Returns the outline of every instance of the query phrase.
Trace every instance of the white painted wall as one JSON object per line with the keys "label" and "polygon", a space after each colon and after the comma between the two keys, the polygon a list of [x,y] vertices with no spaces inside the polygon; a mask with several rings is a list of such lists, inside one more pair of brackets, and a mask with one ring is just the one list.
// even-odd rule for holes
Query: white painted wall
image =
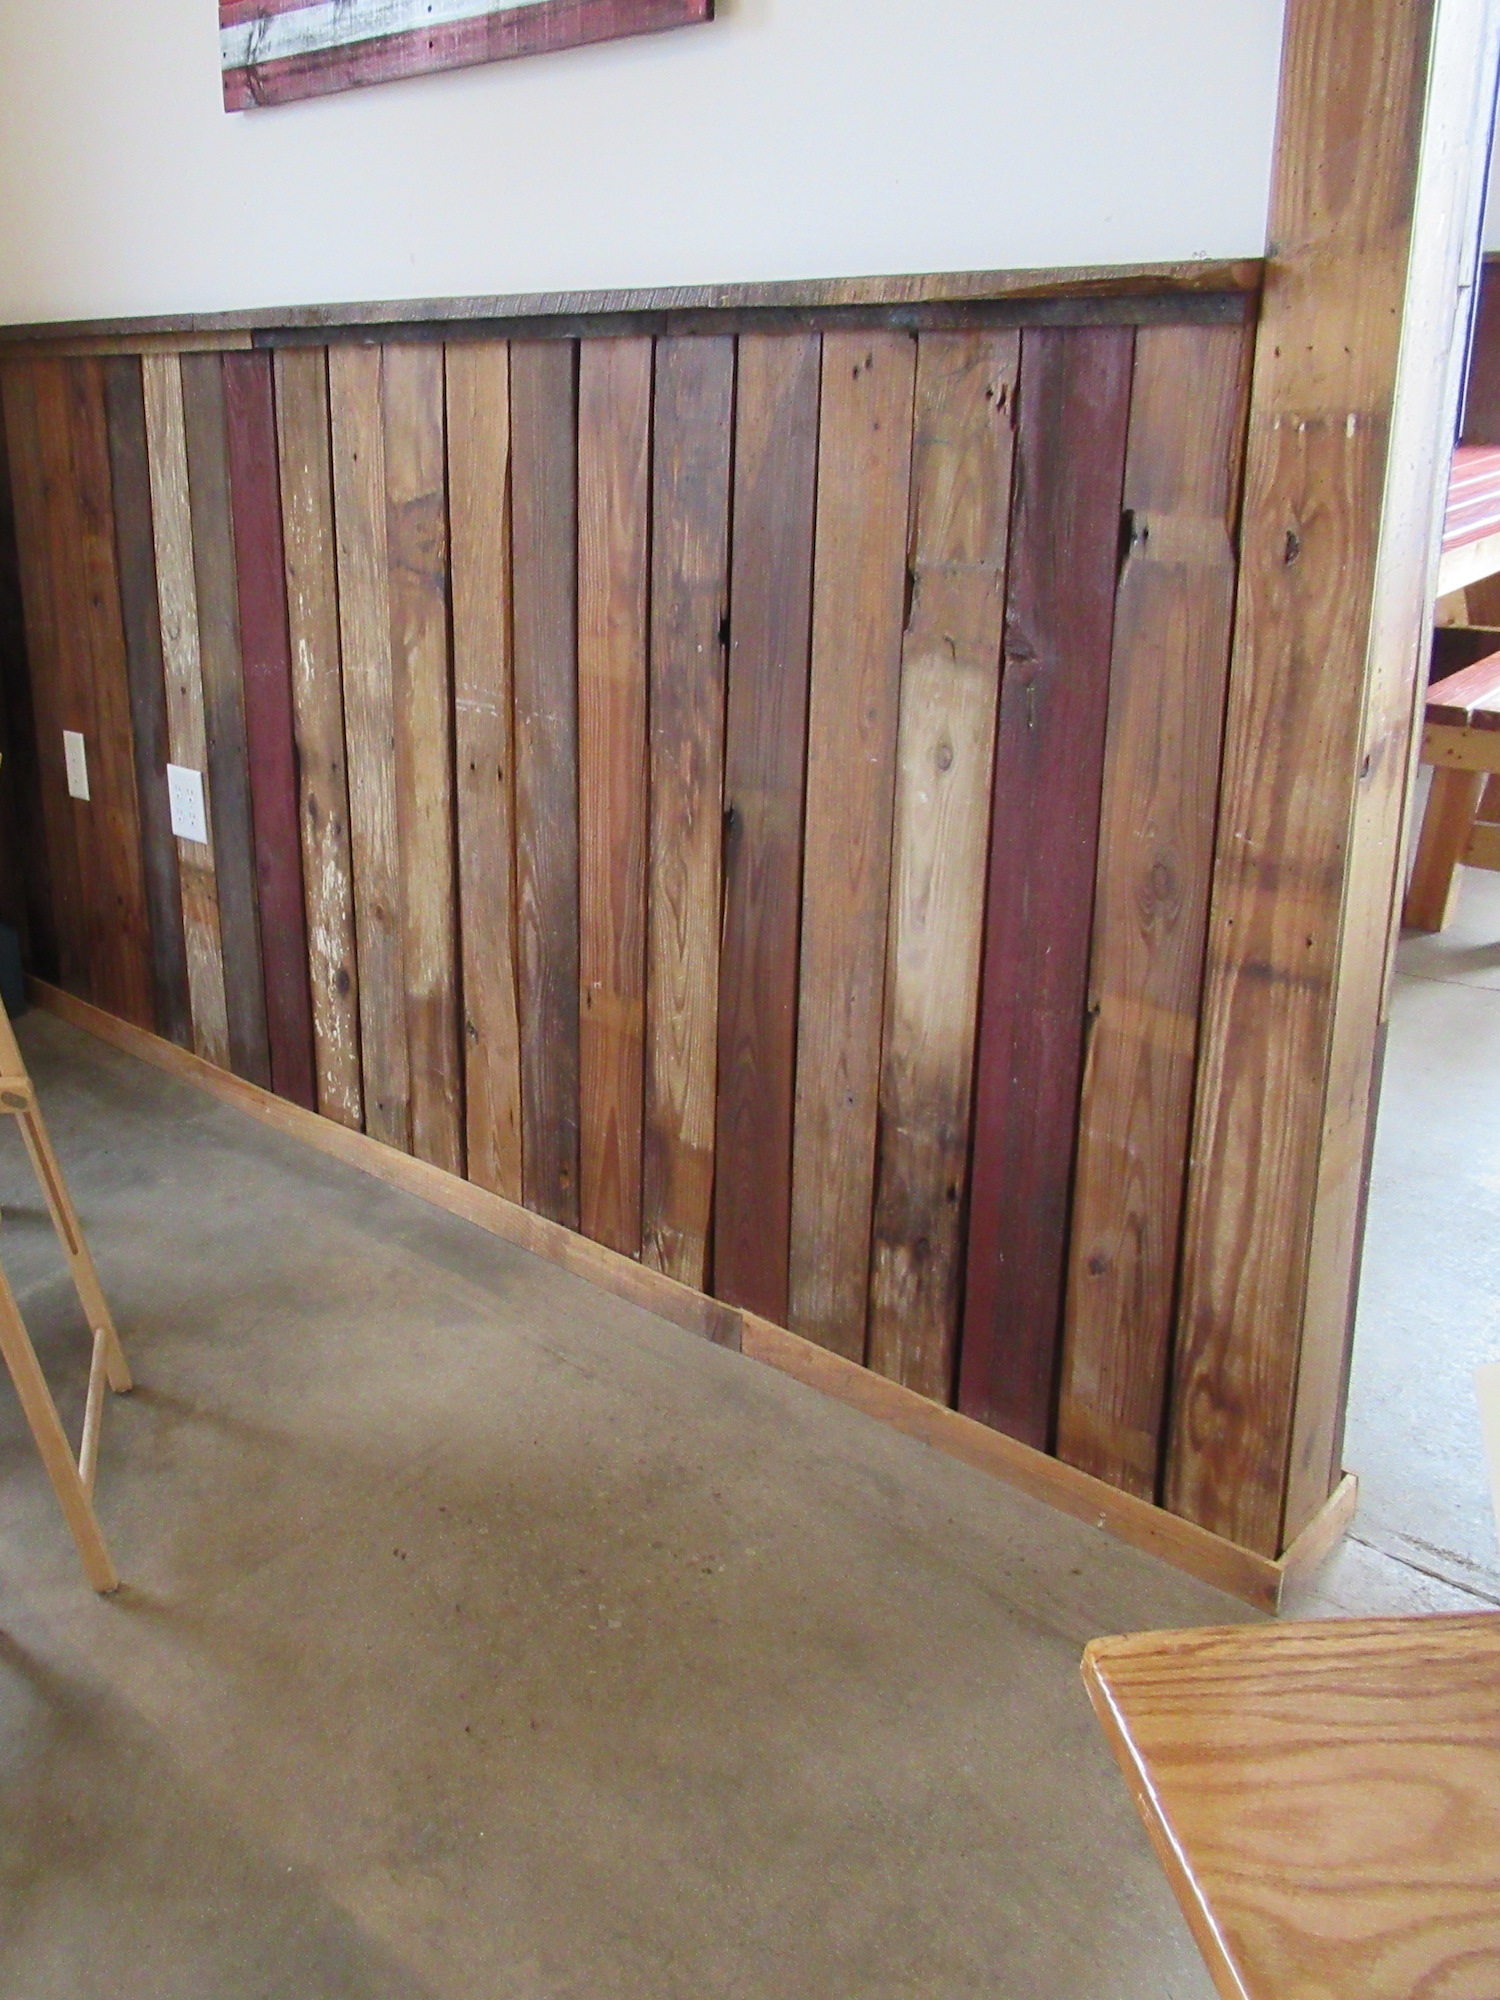
{"label": "white painted wall", "polygon": [[220,108],[216,0],[0,0],[0,322],[529,290],[1258,255],[1263,245],[1283,0],[782,0],[721,0],[717,22],[650,38],[367,89],[291,106],[229,116]]}

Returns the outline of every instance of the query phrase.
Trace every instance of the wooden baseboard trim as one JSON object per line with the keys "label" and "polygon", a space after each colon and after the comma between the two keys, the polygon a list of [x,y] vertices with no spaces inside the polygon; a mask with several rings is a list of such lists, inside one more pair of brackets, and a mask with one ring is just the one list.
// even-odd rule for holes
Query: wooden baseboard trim
{"label": "wooden baseboard trim", "polygon": [[1352,1519],[1357,1484],[1349,1475],[1280,1562],[1254,1553],[903,1387],[760,1317],[716,1301],[482,1188],[276,1096],[47,983],[32,979],[31,996],[46,1011],[353,1167],[477,1225],[685,1329],[775,1368],[855,1409],[1262,1610],[1276,1611],[1287,1578],[1306,1575],[1333,1547]]}

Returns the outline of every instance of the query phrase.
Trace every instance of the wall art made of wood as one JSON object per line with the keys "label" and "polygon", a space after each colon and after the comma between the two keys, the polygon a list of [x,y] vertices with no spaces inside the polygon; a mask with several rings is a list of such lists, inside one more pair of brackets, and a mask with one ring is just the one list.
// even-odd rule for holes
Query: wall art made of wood
{"label": "wall art made of wood", "polygon": [[[4,362],[0,510],[0,642],[9,746],[4,897],[43,976],[240,1074],[826,1345],[1149,1499],[1163,1492],[1173,1317],[1231,623],[1250,328],[1159,324],[376,342]],[[204,773],[210,841],[173,835],[166,764]],[[69,797],[62,731],[85,736],[91,800]]]}

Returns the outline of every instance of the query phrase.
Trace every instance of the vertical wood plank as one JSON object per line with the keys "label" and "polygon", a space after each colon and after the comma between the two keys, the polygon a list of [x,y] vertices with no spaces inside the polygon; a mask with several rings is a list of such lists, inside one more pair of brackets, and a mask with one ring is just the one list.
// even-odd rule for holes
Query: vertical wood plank
{"label": "vertical wood plank", "polygon": [[1493,101],[1500,11],[1488,0],[1412,8],[1390,0],[1291,0],[1287,9],[1267,288],[1254,369],[1238,591],[1172,1391],[1166,1498],[1171,1509],[1268,1556],[1326,1499],[1337,1468],[1367,1142],[1389,961],[1413,720],[1431,605],[1446,456],[1457,404],[1455,323],[1478,238],[1484,138]]}
{"label": "vertical wood plank", "polygon": [[1152,1500],[1157,1485],[1194,1069],[1235,577],[1234,534],[1251,341],[1243,328],[1159,328],[1138,331],[1123,498],[1130,539],[1117,593],[1088,1011],[1093,1026],[1080,1117],[1057,1440],[1058,1455],[1118,1487]]}
{"label": "vertical wood plank", "polygon": [[286,572],[278,473],[270,354],[226,354],[223,369],[243,673],[243,691],[271,1085],[278,1094],[308,1108],[316,1108],[312,1015],[302,875]]}
{"label": "vertical wood plank", "polygon": [[214,808],[208,763],[181,372],[177,355],[144,355],[142,367],[159,617],[164,665],[169,751],[173,763],[202,773],[209,843],[177,840],[194,1052],[221,1067],[229,1067],[229,1037],[213,840]]}
{"label": "vertical wood plank", "polygon": [[231,1069],[264,1088],[271,1084],[243,697],[238,595],[228,469],[223,372],[219,354],[184,355],[181,373],[208,763],[214,798],[214,841]]}
{"label": "vertical wood plank", "polygon": [[650,841],[642,1239],[642,1261],[685,1283],[705,1289],[712,1210],[720,923],[725,628],[728,580],[728,515],[735,358],[732,337],[662,339],[657,346],[652,468],[652,569],[650,695]]}
{"label": "vertical wood plank", "polygon": [[731,621],[725,742],[724,909],[719,1002],[713,1270],[716,1296],[782,1324],[787,1316],[799,945],[821,341],[817,335],[742,334],[738,348],[732,542]]}
{"label": "vertical wood plank", "polygon": [[517,842],[517,927],[522,1061],[524,1198],[527,1206],[572,1228],[579,1225],[579,927],[576,572],[577,498],[576,347],[569,341],[522,341],[511,348],[513,608]]}
{"label": "vertical wood plank", "polygon": [[872,1256],[869,1366],[944,1404],[952,1396],[962,1281],[964,1216],[996,710],[999,688],[1019,344],[1018,334],[928,334],[919,339],[910,534],[911,603],[903,646],[880,1114],[880,1142]]}
{"label": "vertical wood plank", "polygon": [[169,756],[166,693],[153,538],[145,412],[140,360],[130,355],[106,360],[104,373],[115,524],[149,932],[156,1032],[182,1046],[192,1046],[192,1026],[177,844],[171,828],[165,769]]}
{"label": "vertical wood plank", "polygon": [[326,351],[311,349],[278,349],[275,358],[276,407],[307,942],[316,1064],[316,1109],[356,1131],[364,1124],[359,1036],[359,1003],[342,680]]}
{"label": "vertical wood plank", "polygon": [[1129,328],[1027,330],[1023,337],[1004,661],[998,721],[979,1039],[967,1267],[959,1399],[962,1410],[1041,1449],[1049,1444],[1059,1357],[1070,1186],[1077,1123],[1125,450],[1134,335]]}
{"label": "vertical wood plank", "polygon": [[110,1012],[149,1029],[155,1024],[150,935],[145,893],[126,654],[116,549],[114,509],[102,364],[94,358],[67,363],[65,379],[73,490],[68,517],[75,532],[92,736],[89,743],[91,799],[86,809],[104,946],[95,978],[96,1000]]}
{"label": "vertical wood plank", "polygon": [[[97,766],[99,749],[90,650],[90,612],[82,549],[83,532],[71,439],[69,363],[51,359],[40,362],[34,371],[36,432],[40,465],[43,545],[55,619],[53,733],[70,729],[83,735],[90,766]],[[82,956],[80,976],[83,991],[100,1005],[108,1004],[110,935],[107,843],[101,843],[94,803],[76,800],[67,791],[65,774],[62,810],[68,821],[79,874],[78,941]]]}
{"label": "vertical wood plank", "polygon": [[434,343],[388,345],[384,352],[384,437],[397,771],[397,797],[412,1152],[452,1173],[463,1173],[464,1151],[454,836],[452,691],[449,668],[443,347]]}
{"label": "vertical wood plank", "polygon": [[647,814],[647,606],[650,552],[649,457],[653,353],[649,338],[585,340],[579,354],[578,633],[580,946],[580,1214],[583,1233],[630,1256],[641,1254],[642,1192]]}
{"label": "vertical wood plank", "polygon": [[451,343],[446,358],[456,748],[456,796],[465,1058],[467,1178],[517,1203],[523,1198],[520,1033],[516,992],[513,704],[511,644],[509,354],[505,342]]}
{"label": "vertical wood plank", "polygon": [[406,992],[396,773],[396,723],[387,532],[381,348],[340,344],[328,350],[337,561],[356,932],[363,1097],[367,1133],[406,1152],[411,1150],[410,1095],[405,998]]}
{"label": "vertical wood plank", "polygon": [[10,886],[27,961],[44,979],[57,980],[57,949],[40,771],[36,753],[35,703],[31,686],[12,475],[5,426],[5,396],[0,392],[0,700],[4,706],[5,765],[2,771],[4,820],[0,832],[9,849],[14,875]]}
{"label": "vertical wood plank", "polygon": [[46,480],[38,422],[36,364],[15,363],[1,370],[27,648],[34,705],[38,782],[52,892],[59,978],[66,990],[87,995],[88,949],[76,832],[68,802],[63,762],[59,617],[53,587],[47,531]]}
{"label": "vertical wood plank", "polygon": [[864,1359],[879,1087],[884,952],[887,928],[916,344],[907,334],[825,334],[823,348],[794,1151],[789,1306],[792,1328],[855,1361]]}

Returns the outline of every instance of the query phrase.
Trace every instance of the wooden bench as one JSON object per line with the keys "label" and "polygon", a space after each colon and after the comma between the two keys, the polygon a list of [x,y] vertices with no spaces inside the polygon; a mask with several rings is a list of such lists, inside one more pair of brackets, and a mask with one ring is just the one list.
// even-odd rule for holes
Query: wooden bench
{"label": "wooden bench", "polygon": [[1432,782],[1403,913],[1404,925],[1423,932],[1440,932],[1452,918],[1456,895],[1458,863],[1500,871],[1500,678],[1500,652],[1495,652],[1432,684],[1426,703],[1421,760],[1433,767]]}

